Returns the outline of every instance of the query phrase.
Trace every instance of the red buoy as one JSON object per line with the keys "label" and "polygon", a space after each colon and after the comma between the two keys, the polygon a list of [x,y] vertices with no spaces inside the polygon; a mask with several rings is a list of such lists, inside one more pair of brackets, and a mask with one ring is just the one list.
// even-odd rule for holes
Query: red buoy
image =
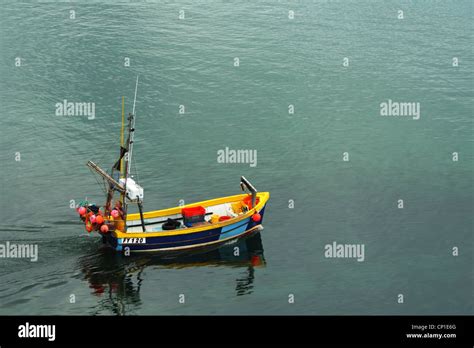
{"label": "red buoy", "polygon": [[261,219],[261,215],[259,213],[255,213],[252,217],[252,220],[255,222],[259,222]]}
{"label": "red buoy", "polygon": [[109,231],[109,227],[107,225],[103,225],[100,227],[100,231],[103,233],[107,233]]}
{"label": "red buoy", "polygon": [[80,215],[83,216],[86,214],[86,208],[81,206],[82,207],[77,208],[79,209],[77,210]]}
{"label": "red buoy", "polygon": [[258,266],[262,264],[262,260],[261,260],[260,256],[257,255],[253,255],[251,258],[251,264],[254,266]]}

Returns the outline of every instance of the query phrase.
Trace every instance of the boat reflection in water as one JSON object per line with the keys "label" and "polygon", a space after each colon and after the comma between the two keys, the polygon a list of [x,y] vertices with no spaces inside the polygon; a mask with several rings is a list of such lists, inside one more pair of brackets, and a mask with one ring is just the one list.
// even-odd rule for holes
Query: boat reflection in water
{"label": "boat reflection in water", "polygon": [[236,284],[235,289],[237,296],[245,295],[253,292],[254,271],[255,267],[265,267],[265,262],[260,232],[229,245],[214,250],[198,254],[171,258],[164,258],[151,255],[132,255],[127,257],[116,253],[109,249],[103,249],[98,253],[81,258],[80,265],[84,278],[88,281],[93,294],[101,298],[94,314],[106,314],[111,312],[118,315],[127,314],[129,308],[140,305],[140,289],[143,281],[142,272],[149,266],[156,266],[169,269],[178,269],[207,266],[226,267],[239,267],[246,268],[245,276],[235,279]]}

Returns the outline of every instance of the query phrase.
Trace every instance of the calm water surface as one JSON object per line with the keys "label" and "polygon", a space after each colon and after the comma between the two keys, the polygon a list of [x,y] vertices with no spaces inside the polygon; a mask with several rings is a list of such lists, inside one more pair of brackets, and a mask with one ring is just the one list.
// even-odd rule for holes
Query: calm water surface
{"label": "calm water surface", "polygon": [[[263,1],[99,2],[2,2],[0,13],[0,101],[1,105],[0,150],[0,241],[38,244],[39,261],[0,259],[0,314],[472,314],[473,153],[472,130],[473,102],[473,1],[314,1]],[[91,158],[108,169],[115,159],[119,140],[121,99],[124,95],[130,111],[136,74],[140,74],[134,168],[145,191],[145,209],[153,210],[177,205],[180,199],[190,202],[239,193],[239,175],[246,175],[259,190],[272,192],[261,236],[240,243],[241,255],[235,258],[232,247],[201,256],[170,261],[147,256],[126,258],[99,250],[99,240],[86,234],[69,202],[86,198],[102,204],[103,193],[85,164]],[[421,103],[421,119],[380,117],[379,104],[387,100]],[[324,258],[324,246],[333,242],[365,244],[365,261]],[[226,147],[233,149],[257,149],[258,165],[216,163],[217,151]],[[55,117],[55,104],[64,100],[95,103],[95,120],[83,116]],[[350,162],[342,162],[343,151],[350,154]],[[186,304],[178,303],[178,294],[185,294]],[[459,152],[459,162],[452,162],[452,152]],[[404,199],[404,209],[397,209],[397,199]],[[288,304],[288,294],[295,294],[295,304]],[[404,294],[404,304],[397,304],[397,294]],[[295,19],[288,19],[288,10],[295,10]],[[453,56],[459,59],[459,67],[452,67]],[[295,114],[288,114],[289,104],[295,105]],[[130,58],[131,67],[124,67],[124,57]],[[404,20],[397,19],[399,9],[404,10]],[[22,59],[21,67],[14,67],[17,56]],[[343,67],[343,57],[349,57],[349,67]],[[185,115],[179,115],[179,105],[185,105]],[[70,10],[75,10],[76,18],[70,20]],[[186,19],[177,19],[182,8]],[[451,256],[456,245],[460,256]],[[233,67],[237,56],[241,66]],[[68,301],[73,293],[76,303]]]}

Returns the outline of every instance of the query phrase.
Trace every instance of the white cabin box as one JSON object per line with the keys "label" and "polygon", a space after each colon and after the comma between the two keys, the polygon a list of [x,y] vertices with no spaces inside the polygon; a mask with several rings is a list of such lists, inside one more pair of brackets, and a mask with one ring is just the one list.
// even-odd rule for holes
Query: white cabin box
{"label": "white cabin box", "polygon": [[127,178],[126,185],[125,184],[125,180],[126,179],[122,178],[119,181],[122,186],[126,186],[126,190],[127,196],[129,199],[133,201],[138,200],[143,201],[144,196],[144,192],[143,188],[139,185],[131,178]]}

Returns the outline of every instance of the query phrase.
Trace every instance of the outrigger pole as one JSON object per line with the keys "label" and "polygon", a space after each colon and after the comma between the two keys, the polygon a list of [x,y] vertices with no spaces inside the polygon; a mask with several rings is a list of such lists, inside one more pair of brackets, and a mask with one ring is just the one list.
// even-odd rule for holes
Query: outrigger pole
{"label": "outrigger pole", "polygon": [[95,171],[105,179],[106,179],[113,188],[122,193],[125,193],[125,188],[118,182],[102,169],[93,162],[92,161],[88,161],[86,165]]}

